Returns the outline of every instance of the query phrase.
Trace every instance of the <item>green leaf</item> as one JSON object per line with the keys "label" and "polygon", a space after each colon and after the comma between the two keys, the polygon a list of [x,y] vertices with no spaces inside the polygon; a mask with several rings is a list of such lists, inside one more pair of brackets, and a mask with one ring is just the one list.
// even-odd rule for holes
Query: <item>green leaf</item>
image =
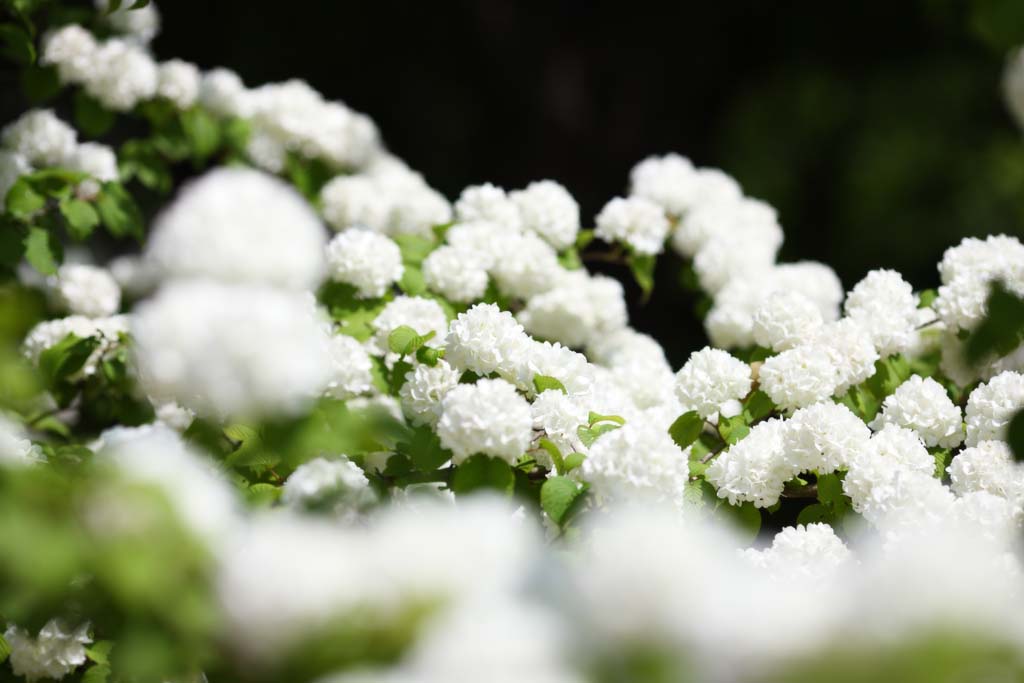
{"label": "green leaf", "polygon": [[389,334],[388,339],[389,347],[393,353],[397,353],[403,356],[416,353],[425,343],[435,336],[435,332],[431,331],[424,335],[419,335],[413,328],[403,325],[396,328]]}
{"label": "green leaf", "polygon": [[249,504],[257,507],[268,506],[275,502],[279,499],[283,492],[282,488],[266,482],[258,482],[249,486],[245,491],[246,499]]}
{"label": "green leaf", "polygon": [[582,465],[586,458],[585,454],[578,452],[573,452],[568,454],[564,458],[564,471],[567,473],[576,469]]}
{"label": "green leaf", "polygon": [[599,422],[613,422],[621,426],[625,424],[625,419],[617,415],[603,415],[592,411],[589,412],[588,421],[589,425],[592,426]]}
{"label": "green leaf", "polygon": [[547,452],[551,458],[556,470],[559,474],[565,474],[565,467],[563,458],[560,450],[549,438],[541,438],[538,445]]}
{"label": "green leaf", "polygon": [[26,97],[31,103],[38,105],[53,99],[60,91],[61,85],[56,68],[36,65],[24,69],[21,74],[21,85]]}
{"label": "green leaf", "polygon": [[776,408],[771,399],[762,391],[759,389],[750,394],[745,400],[743,404],[743,417],[749,426],[764,418],[770,415]]}
{"label": "green leaf", "polygon": [[946,474],[946,469],[950,463],[952,457],[950,449],[938,448],[930,448],[929,451],[933,456],[935,460],[935,469],[933,473],[934,477],[941,480]]}
{"label": "green leaf", "polygon": [[112,14],[120,9],[122,4],[122,0],[107,0],[107,15]]}
{"label": "green leaf", "polygon": [[420,265],[423,261],[434,249],[438,244],[431,239],[420,235],[410,234],[398,234],[393,239],[398,245],[401,252],[403,263],[407,264]]}
{"label": "green leaf", "polygon": [[578,250],[582,250],[594,240],[595,236],[595,231],[592,229],[583,229],[578,232],[575,245]]}
{"label": "green leaf", "polygon": [[577,498],[585,492],[585,488],[571,478],[560,476],[556,476],[546,480],[542,486],[540,496],[542,508],[551,520],[560,526],[567,520],[567,514],[572,507]]}
{"label": "green leaf", "polygon": [[568,394],[567,390],[563,384],[557,379],[553,377],[544,375],[534,375],[533,384],[537,394],[539,394],[547,390],[558,390],[565,394]]}
{"label": "green leaf", "polygon": [[36,51],[32,39],[22,26],[14,23],[2,23],[0,27],[0,54],[6,57],[19,65],[25,66],[33,64],[36,59]]}
{"label": "green leaf", "polygon": [[11,652],[11,649],[9,645],[2,635],[0,635],[0,663],[3,663],[9,656]]}
{"label": "green leaf", "polygon": [[73,103],[73,116],[76,127],[90,137],[101,137],[111,130],[116,120],[115,113],[105,108],[94,98],[88,95],[82,90],[77,90],[74,96]]}
{"label": "green leaf", "polygon": [[938,295],[937,291],[934,289],[927,289],[919,292],[919,301],[918,308],[926,308],[931,307]]}
{"label": "green leaf", "polygon": [[70,235],[75,239],[81,241],[88,237],[99,223],[100,219],[98,213],[90,203],[74,198],[64,198],[59,203],[59,210],[64,218]]}
{"label": "green leaf", "polygon": [[70,333],[64,339],[41,353],[39,359],[39,369],[48,387],[52,387],[79,371],[100,343],[98,339],[93,337],[82,338]]}
{"label": "green leaf", "polygon": [[109,663],[109,655],[114,643],[108,640],[96,641],[92,646],[85,649],[85,653],[89,660],[97,664],[105,665]]}
{"label": "green leaf", "polygon": [[1024,461],[1024,411],[1019,411],[1014,416],[1009,423],[1007,430],[1007,441],[1010,446],[1013,456],[1018,462]]}
{"label": "green leaf", "polygon": [[733,417],[719,417],[718,426],[718,431],[727,444],[733,445],[748,435],[750,430],[742,415],[738,415]]}
{"label": "green leaf", "polygon": [[95,664],[86,670],[81,679],[81,683],[107,683],[111,672],[109,665],[103,664]]}
{"label": "green leaf", "polygon": [[743,541],[749,543],[755,539],[760,529],[762,521],[761,510],[749,502],[736,506],[723,502],[716,511],[732,521],[741,535]]}
{"label": "green leaf", "polygon": [[404,384],[406,380],[406,376],[413,368],[412,364],[404,360],[399,360],[391,367],[388,377],[388,386],[387,393],[393,395],[397,395]]}
{"label": "green leaf", "polygon": [[582,262],[578,251],[575,247],[571,247],[558,254],[558,262],[565,270],[577,270],[582,268]]}
{"label": "green leaf", "polygon": [[418,470],[424,472],[433,472],[451,459],[452,453],[441,445],[439,437],[427,426],[420,426],[412,430],[412,439],[397,444],[399,452],[409,457],[413,466]]}
{"label": "green leaf", "polygon": [[997,281],[992,286],[987,301],[987,313],[983,321],[971,332],[964,349],[967,362],[974,365],[993,355],[1004,356],[1011,352],[1024,341],[1024,300],[1009,292],[1003,284]]}
{"label": "green leaf", "polygon": [[850,504],[844,495],[841,476],[834,473],[822,475],[817,476],[817,497],[819,502],[826,507],[826,509],[835,514]]}
{"label": "green leaf", "polygon": [[807,506],[801,510],[797,518],[797,523],[805,525],[815,523],[831,523],[831,516],[825,506],[819,503],[815,503]]}
{"label": "green leaf", "polygon": [[455,470],[451,485],[452,490],[457,494],[461,495],[483,489],[489,489],[496,490],[505,494],[511,494],[515,483],[515,476],[510,465],[503,460],[479,454],[470,457],[459,465]]}
{"label": "green leaf", "polygon": [[677,418],[670,427],[668,431],[673,440],[680,448],[684,450],[693,444],[703,431],[704,421],[696,411],[688,411]]}
{"label": "green leaf", "polygon": [[221,130],[217,120],[204,110],[196,106],[180,114],[182,129],[188,142],[193,160],[200,162],[205,161],[221,147]]}
{"label": "green leaf", "polygon": [[432,367],[436,366],[438,362],[444,355],[444,349],[438,349],[428,346],[421,346],[416,352],[417,361],[425,365]]}
{"label": "green leaf", "polygon": [[133,198],[121,184],[116,182],[109,182],[104,184],[95,204],[101,219],[108,232],[115,237],[133,236],[141,240],[143,236],[143,219],[141,211]]}
{"label": "green leaf", "polygon": [[119,168],[122,180],[126,181],[136,179],[147,188],[163,194],[169,193],[173,186],[173,179],[170,167],[159,152],[149,142],[142,140],[129,140],[122,145],[119,156]]}
{"label": "green leaf", "polygon": [[643,255],[631,253],[627,259],[631,271],[635,280],[640,287],[644,295],[645,299],[649,297],[654,287],[654,274],[656,262],[656,256],[652,255]]}
{"label": "green leaf", "polygon": [[62,258],[62,250],[59,244],[50,232],[42,228],[32,226],[24,240],[25,257],[31,266],[44,275],[55,275]]}
{"label": "green leaf", "polygon": [[5,200],[6,211],[14,217],[22,219],[28,218],[43,208],[47,199],[33,188],[27,177],[22,177],[15,182],[8,191]]}
{"label": "green leaf", "polygon": [[422,270],[418,264],[406,263],[404,266],[403,274],[397,283],[400,289],[406,294],[410,296],[418,296],[426,291],[427,287]]}
{"label": "green leaf", "polygon": [[150,4],[150,0],[136,0],[129,8],[129,10],[135,10],[144,8]]}
{"label": "green leaf", "polygon": [[602,435],[608,432],[621,428],[620,424],[612,423],[602,423],[592,427],[580,426],[577,430],[577,434],[584,445],[588,448]]}

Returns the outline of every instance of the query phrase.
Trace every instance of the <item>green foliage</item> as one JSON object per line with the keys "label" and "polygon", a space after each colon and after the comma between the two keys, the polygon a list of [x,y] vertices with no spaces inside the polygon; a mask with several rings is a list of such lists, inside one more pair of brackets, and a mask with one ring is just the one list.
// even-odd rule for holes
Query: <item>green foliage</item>
{"label": "green foliage", "polygon": [[65,221],[69,234],[75,239],[80,241],[86,239],[100,222],[99,214],[91,203],[75,198],[68,197],[60,200],[58,205],[59,210]]}
{"label": "green foliage", "polygon": [[89,137],[97,138],[106,135],[112,128],[116,121],[116,115],[83,91],[79,90],[75,93],[73,103],[73,115],[75,126]]}
{"label": "green foliage", "polygon": [[101,220],[109,233],[115,237],[133,237],[140,240],[144,237],[144,222],[142,213],[134,199],[119,182],[108,182],[103,184],[95,204]]}
{"label": "green foliage", "polygon": [[431,339],[435,336],[435,332],[431,331],[424,335],[419,335],[413,328],[403,325],[395,329],[389,334],[388,341],[389,347],[391,351],[402,356],[413,355]]}
{"label": "green foliage", "polygon": [[354,287],[342,283],[330,282],[321,287],[319,299],[327,308],[332,317],[339,325],[339,331],[360,341],[366,341],[373,335],[374,329],[371,324],[387,303],[388,298],[374,299],[360,299]]}
{"label": "green foliage", "polygon": [[650,296],[654,288],[654,273],[656,265],[656,256],[652,255],[643,255],[634,253],[630,253],[627,258],[627,262],[631,272],[635,280],[642,290],[645,300]]}
{"label": "green foliage", "polygon": [[24,255],[29,264],[42,275],[51,275],[56,274],[59,265],[63,259],[63,249],[52,233],[40,227],[30,227],[24,241]]}
{"label": "green foliage", "polygon": [[727,445],[733,445],[748,435],[751,430],[742,414],[741,414],[733,417],[719,417],[718,425],[718,430]]}
{"label": "green foliage", "polygon": [[452,453],[441,445],[439,437],[428,427],[424,425],[412,429],[407,440],[399,441],[397,448],[398,452],[408,457],[413,467],[422,472],[432,472],[451,459]]}
{"label": "green foliage", "polygon": [[464,460],[455,470],[450,487],[458,496],[482,490],[493,490],[508,495],[512,493],[515,483],[515,478],[511,466],[503,460],[479,454]]}
{"label": "green foliage", "polygon": [[36,57],[36,50],[32,38],[22,25],[15,23],[0,23],[0,56],[20,65],[27,66],[34,64]]}
{"label": "green foliage", "polygon": [[987,301],[987,314],[980,324],[972,331],[965,344],[965,356],[969,364],[976,364],[991,356],[1005,356],[1024,342],[1024,300],[1008,291],[1003,283],[996,281],[992,286]]}
{"label": "green foliage", "polygon": [[562,476],[556,476],[546,480],[541,488],[540,498],[542,509],[555,524],[562,526],[569,521],[572,512],[578,507],[577,503],[586,492],[587,488],[585,484],[581,484],[570,478]]}
{"label": "green foliage", "polygon": [[690,411],[683,414],[673,422],[669,429],[669,433],[673,440],[680,448],[685,450],[695,442],[703,430],[704,425],[704,421],[696,411]]}
{"label": "green foliage", "polygon": [[533,381],[533,385],[537,395],[548,390],[555,390],[560,391],[564,394],[568,394],[566,387],[557,379],[553,377],[544,375],[535,375]]}

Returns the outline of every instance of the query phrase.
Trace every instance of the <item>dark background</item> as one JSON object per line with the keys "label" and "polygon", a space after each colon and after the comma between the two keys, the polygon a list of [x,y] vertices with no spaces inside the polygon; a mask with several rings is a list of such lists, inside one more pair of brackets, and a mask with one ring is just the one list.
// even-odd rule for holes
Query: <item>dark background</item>
{"label": "dark background", "polygon": [[[818,259],[834,267],[849,288],[871,268],[894,267],[919,288],[935,286],[941,252],[965,236],[1002,232],[1020,234],[1024,216],[1024,143],[1002,101],[999,84],[1006,49],[1024,39],[1024,0],[897,0],[854,2],[787,2],[603,3],[562,0],[535,3],[506,0],[429,2],[254,2],[250,0],[163,0],[164,29],[153,45],[158,59],[185,58],[205,67],[226,66],[237,71],[249,86],[301,76],[326,95],[373,116],[390,148],[452,199],[465,185],[488,181],[513,189],[541,177],[559,180],[578,198],[586,226],[608,198],[624,192],[631,166],[647,155],[677,151],[703,165],[718,166],[736,177],[748,192],[777,206],[786,235],[783,259]],[[661,338],[677,367],[704,339],[692,311],[694,300],[675,283],[678,263],[673,257],[661,262],[653,300],[641,308],[636,288],[630,290],[635,325]]]}

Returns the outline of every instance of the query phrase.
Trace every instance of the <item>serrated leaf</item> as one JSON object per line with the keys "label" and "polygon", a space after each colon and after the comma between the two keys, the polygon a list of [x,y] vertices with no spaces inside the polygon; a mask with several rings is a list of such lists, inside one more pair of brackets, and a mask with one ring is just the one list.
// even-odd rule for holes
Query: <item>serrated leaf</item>
{"label": "serrated leaf", "polygon": [[108,640],[102,640],[97,642],[85,649],[85,653],[89,660],[97,664],[105,665],[109,663],[109,655],[113,647],[113,642]]}
{"label": "serrated leaf", "polygon": [[412,439],[398,444],[398,450],[408,456],[413,466],[418,470],[424,472],[433,472],[451,459],[452,453],[441,445],[439,437],[427,426],[421,426],[412,430]]}
{"label": "serrated leaf", "polygon": [[751,425],[771,414],[777,408],[768,395],[759,389],[750,394],[743,402],[743,416],[745,421]]}
{"label": "serrated leaf", "polygon": [[1,634],[0,637],[0,664],[7,660],[11,652],[10,646]]}
{"label": "serrated leaf", "polygon": [[533,383],[536,393],[539,394],[548,390],[558,390],[565,394],[569,393],[561,381],[553,377],[544,375],[534,375]]}
{"label": "serrated leaf", "polygon": [[26,177],[21,177],[9,189],[5,198],[5,206],[7,213],[17,218],[28,218],[43,208],[47,202],[45,196],[36,191]]}
{"label": "serrated leaf", "polygon": [[76,373],[82,368],[99,344],[99,340],[93,337],[82,338],[70,333],[58,343],[45,350],[40,354],[38,363],[40,372],[47,387],[53,387]]}
{"label": "serrated leaf", "polygon": [[104,225],[110,234],[116,237],[132,236],[141,239],[143,235],[143,219],[141,211],[133,198],[121,184],[116,182],[109,182],[104,184],[102,189],[95,202],[95,206]]}
{"label": "serrated leaf", "polygon": [[246,499],[251,505],[258,506],[264,506],[269,505],[278,500],[283,492],[282,488],[269,483],[259,482],[249,486],[246,490]]}
{"label": "serrated leaf", "polygon": [[668,432],[677,446],[684,450],[693,444],[700,435],[703,430],[704,420],[696,411],[689,411],[679,416],[672,424],[669,428]]}
{"label": "serrated leaf", "polygon": [[746,423],[742,415],[738,415],[733,417],[719,417],[718,426],[718,431],[727,444],[733,445],[748,435],[750,431],[750,427]]}
{"label": "serrated leaf", "polygon": [[451,487],[454,492],[461,495],[483,489],[492,489],[505,494],[512,494],[515,482],[515,476],[510,465],[503,460],[479,454],[469,458],[456,467],[452,480]]}
{"label": "serrated leaf", "polygon": [[817,476],[817,497],[820,502],[829,509],[842,504],[844,497],[842,481],[837,474],[832,473],[821,475]]}
{"label": "serrated leaf", "polygon": [[107,683],[111,670],[109,666],[104,664],[95,664],[86,670],[81,679],[81,683]]}
{"label": "serrated leaf", "polygon": [[566,521],[566,515],[578,497],[584,492],[584,488],[574,480],[563,476],[556,476],[546,480],[542,486],[540,495],[541,507],[551,520],[560,526]]}
{"label": "serrated leaf", "polygon": [[85,240],[99,223],[99,216],[96,210],[90,203],[74,198],[65,198],[60,201],[59,209],[66,222],[69,233],[75,240]]}
{"label": "serrated leaf", "polygon": [[42,228],[33,226],[29,228],[28,233],[24,239],[25,257],[29,264],[40,273],[46,275],[55,275],[62,260],[62,249],[50,232]]}

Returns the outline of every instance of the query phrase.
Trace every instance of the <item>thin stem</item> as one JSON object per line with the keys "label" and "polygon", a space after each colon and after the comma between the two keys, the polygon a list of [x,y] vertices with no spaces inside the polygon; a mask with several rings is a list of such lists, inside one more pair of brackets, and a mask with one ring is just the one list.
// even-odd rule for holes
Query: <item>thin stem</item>
{"label": "thin stem", "polygon": [[801,486],[792,486],[787,485],[784,489],[782,496],[788,498],[817,498],[818,488],[817,483],[811,483]]}

